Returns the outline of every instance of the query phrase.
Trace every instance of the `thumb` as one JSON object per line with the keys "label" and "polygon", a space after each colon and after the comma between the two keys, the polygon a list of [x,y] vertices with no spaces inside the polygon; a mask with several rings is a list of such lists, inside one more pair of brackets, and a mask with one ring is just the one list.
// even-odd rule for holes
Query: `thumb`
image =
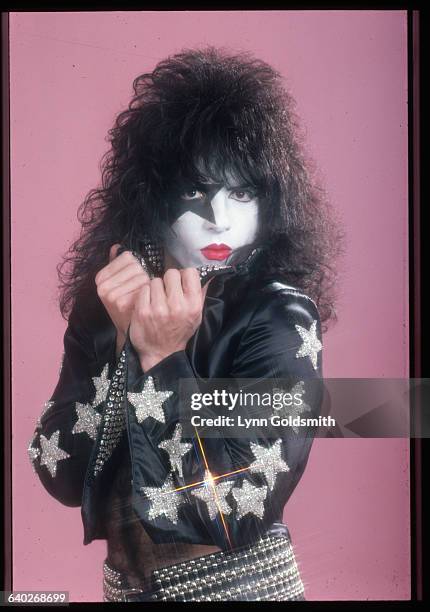
{"label": "thumb", "polygon": [[117,255],[117,253],[121,245],[119,244],[115,244],[111,246],[109,253],[109,262],[111,262]]}

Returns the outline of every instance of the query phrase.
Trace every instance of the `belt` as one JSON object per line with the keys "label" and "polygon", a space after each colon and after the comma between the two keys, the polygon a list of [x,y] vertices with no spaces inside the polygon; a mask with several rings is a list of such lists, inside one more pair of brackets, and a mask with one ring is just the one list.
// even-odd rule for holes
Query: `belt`
{"label": "belt", "polygon": [[221,551],[162,568],[152,571],[150,588],[130,588],[126,575],[113,567],[105,559],[103,569],[104,602],[159,601],[271,601],[304,600],[304,587],[301,580],[290,539],[284,535],[266,535],[253,544],[230,551]]}

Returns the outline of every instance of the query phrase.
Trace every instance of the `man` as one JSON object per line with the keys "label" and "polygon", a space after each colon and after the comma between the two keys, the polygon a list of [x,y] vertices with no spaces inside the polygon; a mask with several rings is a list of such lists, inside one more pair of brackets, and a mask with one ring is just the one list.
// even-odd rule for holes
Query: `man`
{"label": "man", "polygon": [[[286,426],[274,438],[264,433],[245,438],[220,434],[207,438],[183,434],[180,381],[188,381],[193,393],[200,393],[206,379],[289,380],[291,389],[303,389],[304,380],[318,380],[322,377],[321,323],[333,317],[333,263],[339,241],[322,193],[312,182],[298,144],[291,97],[282,89],[279,76],[270,66],[245,55],[231,55],[212,48],[180,53],[159,63],[153,72],[136,78],[133,99],[110,132],[112,148],[104,160],[102,188],[90,192],[82,207],[83,232],[59,272],[64,285],[60,305],[69,322],[64,341],[65,355],[59,382],[39,421],[28,453],[46,490],[63,504],[82,507],[85,545],[96,539],[107,539],[108,553],[104,568],[104,600],[156,600],[305,599],[282,511],[306,467],[314,430],[310,426],[300,433]],[[321,399],[318,393],[300,409],[317,417]]]}

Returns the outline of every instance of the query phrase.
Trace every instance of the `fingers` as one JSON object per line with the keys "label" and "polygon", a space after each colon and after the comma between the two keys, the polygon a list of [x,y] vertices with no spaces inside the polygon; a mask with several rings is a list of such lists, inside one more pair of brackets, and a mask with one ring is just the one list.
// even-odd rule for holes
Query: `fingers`
{"label": "fingers", "polygon": [[124,252],[119,256],[112,260],[108,265],[104,267],[95,275],[95,280],[98,285],[107,280],[114,274],[126,266],[132,263],[132,258],[134,259],[130,252]]}
{"label": "fingers", "polygon": [[166,272],[163,278],[167,300],[167,304],[171,312],[175,312],[178,308],[182,308],[184,301],[181,279],[181,271],[170,267]]}
{"label": "fingers", "polygon": [[182,270],[181,271],[181,277],[183,290],[188,312],[193,317],[200,317],[204,299],[202,295],[200,276],[196,268],[187,268]]}
{"label": "fingers", "polygon": [[151,311],[154,316],[162,319],[167,318],[169,313],[169,309],[167,303],[167,298],[164,286],[163,279],[159,278],[153,278],[150,283],[150,301]]}
{"label": "fingers", "polygon": [[149,283],[149,278],[145,277],[141,275],[134,275],[126,281],[122,282],[121,284],[117,284],[110,288],[108,292],[105,296],[108,301],[114,303],[118,300],[124,296],[134,292],[139,289],[144,285]]}
{"label": "fingers", "polygon": [[102,282],[99,282],[99,286],[108,285],[110,291],[118,287],[119,288],[123,286],[133,278],[137,278],[140,279],[144,282],[149,282],[149,277],[138,261],[134,257],[135,261],[131,262],[127,265]]}
{"label": "fingers", "polygon": [[145,284],[140,290],[135,303],[132,318],[137,315],[141,320],[147,319],[151,312],[150,299],[151,290],[150,289],[150,284]]}
{"label": "fingers", "polygon": [[[164,278],[154,278],[142,286],[136,304],[140,313],[144,312],[151,315],[151,318],[159,320],[167,320],[170,315],[181,318],[187,316],[198,317],[201,313],[202,307],[210,280],[202,290],[198,271],[194,267],[181,270],[171,268],[165,272]],[[130,279],[128,287],[133,290],[134,279]]]}
{"label": "fingers", "polygon": [[182,270],[170,269],[165,273],[164,277],[168,306],[173,313],[186,305],[191,314],[197,313],[201,310],[204,299],[202,292],[199,272],[194,268],[180,269]]}
{"label": "fingers", "polygon": [[136,297],[136,291],[132,291],[122,295],[117,299],[112,301],[112,307],[113,305],[121,316],[132,311]]}
{"label": "fingers", "polygon": [[187,268],[182,270],[181,271],[181,278],[183,291],[184,295],[188,298],[202,295],[201,294],[201,289],[200,276],[196,268]]}
{"label": "fingers", "polygon": [[[109,264],[104,267],[96,274],[95,279],[97,284],[104,282],[114,274],[126,266],[134,262],[139,263],[130,251],[125,251],[118,256],[112,259]],[[113,245],[113,247],[111,248],[109,257],[119,249],[113,249],[117,245]]]}

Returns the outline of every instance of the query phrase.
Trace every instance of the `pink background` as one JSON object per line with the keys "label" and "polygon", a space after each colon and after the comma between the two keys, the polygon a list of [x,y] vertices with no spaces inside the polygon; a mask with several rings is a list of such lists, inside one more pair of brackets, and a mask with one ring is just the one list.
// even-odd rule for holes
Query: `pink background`
{"label": "pink background", "polygon": [[[166,12],[12,13],[10,17],[11,63],[13,375],[13,493],[14,589],[69,589],[71,601],[102,601],[102,565],[107,543],[99,540],[84,548],[80,509],[65,508],[48,495],[33,474],[26,450],[35,422],[56,384],[65,326],[56,304],[56,263],[78,230],[75,211],[89,189],[99,182],[98,162],[106,148],[105,136],[117,112],[128,103],[133,77],[152,69],[157,61],[183,47],[209,43],[252,52],[281,70],[297,101],[297,109],[307,133],[308,151],[316,160],[334,206],[343,214],[348,238],[339,305],[339,323],[325,335],[325,377],[408,377],[407,178],[407,96],[406,11],[241,11],[233,12]],[[407,440],[316,440],[306,471],[285,511],[309,600],[363,599],[406,599],[410,597],[409,510],[409,444]]]}

